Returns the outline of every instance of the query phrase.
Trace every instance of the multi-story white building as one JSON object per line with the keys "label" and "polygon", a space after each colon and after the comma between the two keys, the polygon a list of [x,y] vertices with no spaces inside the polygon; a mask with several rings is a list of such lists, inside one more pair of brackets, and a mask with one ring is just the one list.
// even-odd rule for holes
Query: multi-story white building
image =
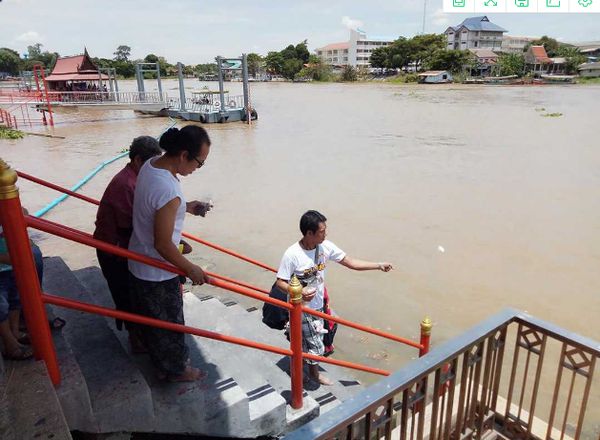
{"label": "multi-story white building", "polygon": [[447,39],[447,50],[453,50],[485,49],[501,51],[503,35],[507,31],[499,26],[490,22],[486,16],[466,18],[462,23],[454,27],[449,27],[445,32]]}
{"label": "multi-story white building", "polygon": [[318,49],[316,51],[317,54],[322,61],[322,62],[331,65],[338,66],[349,65],[349,42],[341,42],[339,43],[333,43]]}
{"label": "multi-story white building", "polygon": [[368,36],[362,29],[350,30],[350,40],[346,42],[331,44],[317,49],[316,52],[323,62],[331,65],[338,66],[350,65],[354,67],[370,67],[370,57],[373,50],[390,45],[394,42],[395,38]]}

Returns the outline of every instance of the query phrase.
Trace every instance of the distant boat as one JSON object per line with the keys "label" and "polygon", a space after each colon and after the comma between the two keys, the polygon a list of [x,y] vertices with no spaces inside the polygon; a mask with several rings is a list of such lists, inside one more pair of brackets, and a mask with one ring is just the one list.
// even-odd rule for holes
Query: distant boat
{"label": "distant boat", "polygon": [[577,75],[553,75],[543,74],[540,76],[543,81],[549,83],[574,83],[576,76]]}
{"label": "distant boat", "polygon": [[429,71],[423,72],[418,74],[419,79],[419,83],[430,84],[434,84],[451,83],[453,80],[451,73],[447,71],[435,71],[431,70],[433,71]]}
{"label": "distant boat", "polygon": [[511,85],[524,84],[524,81],[516,75],[510,75],[506,76],[498,76],[475,78],[468,78],[463,81],[464,84],[475,84],[498,85]]}

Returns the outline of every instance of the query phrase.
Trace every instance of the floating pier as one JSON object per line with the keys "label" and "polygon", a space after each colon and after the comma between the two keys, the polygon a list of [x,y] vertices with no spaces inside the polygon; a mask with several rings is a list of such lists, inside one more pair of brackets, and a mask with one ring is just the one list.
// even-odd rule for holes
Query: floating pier
{"label": "floating pier", "polygon": [[[250,102],[248,79],[247,57],[245,53],[239,58],[229,58],[217,57],[219,90],[215,91],[204,89],[192,92],[192,97],[186,97],[183,76],[183,64],[178,62],[179,98],[168,98],[167,107],[159,111],[142,111],[143,113],[163,116],[204,123],[220,123],[242,121],[249,123],[254,120],[258,119],[258,115]],[[243,95],[232,96],[224,88],[224,77],[223,72],[227,70],[242,70]],[[143,80],[138,80],[138,84],[143,84]],[[142,75],[138,70],[137,75]]]}

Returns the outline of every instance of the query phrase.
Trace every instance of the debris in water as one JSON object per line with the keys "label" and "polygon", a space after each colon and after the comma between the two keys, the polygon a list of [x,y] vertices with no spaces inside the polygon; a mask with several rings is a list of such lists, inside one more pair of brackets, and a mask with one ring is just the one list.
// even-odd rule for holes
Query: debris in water
{"label": "debris in water", "polygon": [[556,113],[547,113],[540,115],[543,117],[559,117],[563,116],[563,114],[558,112],[554,112]]}
{"label": "debris in water", "polygon": [[438,249],[439,252],[443,253],[445,252],[445,248],[443,246],[439,245],[437,249]]}

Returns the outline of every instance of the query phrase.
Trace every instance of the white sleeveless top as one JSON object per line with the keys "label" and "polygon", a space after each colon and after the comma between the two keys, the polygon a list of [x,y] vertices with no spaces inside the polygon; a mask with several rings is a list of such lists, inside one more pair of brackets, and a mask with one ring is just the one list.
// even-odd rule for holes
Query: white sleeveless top
{"label": "white sleeveless top", "polygon": [[[186,209],[186,202],[182,192],[179,180],[167,170],[153,167],[153,163],[157,158],[152,158],[143,165],[139,172],[134,195],[133,212],[133,231],[129,245],[129,250],[154,258],[165,261],[156,250],[154,246],[154,220],[156,212],[175,198],[180,198],[180,203],[176,216],[172,239],[173,243],[177,246],[180,241]],[[128,263],[130,273],[140,279],[150,281],[162,281],[170,279],[178,275],[171,272],[156,268],[130,259]]]}

